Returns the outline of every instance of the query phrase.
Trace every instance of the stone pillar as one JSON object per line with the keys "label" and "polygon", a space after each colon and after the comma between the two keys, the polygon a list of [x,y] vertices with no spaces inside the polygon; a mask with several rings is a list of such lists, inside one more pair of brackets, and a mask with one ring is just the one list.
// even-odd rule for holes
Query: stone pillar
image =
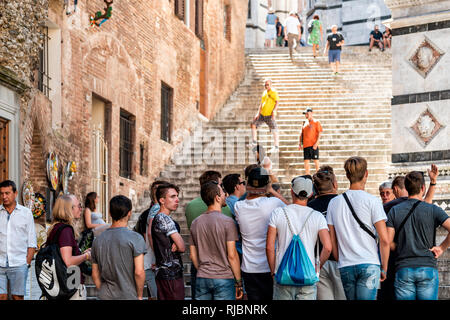
{"label": "stone pillar", "polygon": [[281,23],[284,23],[291,10],[298,11],[298,0],[248,0],[249,9],[246,26],[245,44],[245,48],[264,48],[266,23],[265,21],[269,8],[272,7],[279,18]]}
{"label": "stone pillar", "polygon": [[[427,177],[427,170],[433,162],[437,165],[440,173],[437,183],[437,188],[434,203],[450,213],[450,76],[450,11],[450,0],[385,0],[386,5],[391,9],[392,18],[384,22],[386,26],[391,28],[393,36],[392,43],[392,87],[392,165],[390,171],[390,177],[416,170],[425,172]],[[447,275],[450,268],[449,252],[438,261],[440,272],[440,299],[450,299],[449,281]],[[446,233],[441,230],[438,234],[436,240],[439,245]]]}

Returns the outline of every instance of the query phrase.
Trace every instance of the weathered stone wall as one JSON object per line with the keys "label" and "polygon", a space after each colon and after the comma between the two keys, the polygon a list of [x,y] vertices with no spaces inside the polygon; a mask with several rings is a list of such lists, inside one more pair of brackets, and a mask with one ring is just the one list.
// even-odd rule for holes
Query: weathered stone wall
{"label": "weathered stone wall", "polygon": [[38,53],[42,43],[43,37],[39,27],[45,21],[47,13],[47,0],[34,0],[12,1],[1,0],[0,3],[0,44],[0,65],[10,70],[16,74],[19,79],[29,86],[33,81],[33,72],[38,61]]}

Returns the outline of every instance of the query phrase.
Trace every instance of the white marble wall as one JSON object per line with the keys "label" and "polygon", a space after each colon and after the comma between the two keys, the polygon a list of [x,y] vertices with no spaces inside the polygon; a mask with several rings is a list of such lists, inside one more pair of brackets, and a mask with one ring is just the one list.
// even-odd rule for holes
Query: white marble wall
{"label": "white marble wall", "polygon": [[[393,73],[392,88],[395,103],[392,106],[392,154],[414,154],[415,162],[407,162],[393,163],[391,167],[391,175],[404,174],[412,170],[426,171],[433,162],[437,165],[440,172],[435,198],[440,206],[449,212],[450,207],[448,201],[450,197],[450,160],[446,159],[439,160],[434,158],[429,161],[418,161],[421,159],[426,160],[431,151],[440,151],[444,154],[450,149],[450,100],[447,93],[450,88],[450,28],[442,28],[436,30],[403,34],[393,36],[392,47]],[[388,22],[395,34],[397,28],[402,34],[405,30],[417,30],[417,26],[435,22],[450,20],[450,14],[448,10],[450,1],[446,0],[439,1],[433,0],[384,0],[392,11],[392,19]],[[408,60],[412,57],[425,39],[429,40],[443,55],[425,77],[418,72]],[[443,126],[428,144],[424,144],[418,136],[410,128],[427,108],[439,124]],[[397,104],[398,101],[403,101],[398,96],[421,102]],[[430,96],[429,92],[439,92]]]}

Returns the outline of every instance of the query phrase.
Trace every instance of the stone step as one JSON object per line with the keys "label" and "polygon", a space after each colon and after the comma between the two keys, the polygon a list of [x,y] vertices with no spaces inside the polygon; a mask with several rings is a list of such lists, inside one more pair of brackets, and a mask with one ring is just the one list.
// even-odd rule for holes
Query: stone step
{"label": "stone step", "polygon": [[[227,129],[230,136],[236,134],[243,144],[248,143],[250,136],[250,123],[256,111],[263,89],[263,78],[271,78],[281,98],[278,108],[277,122],[280,135],[280,157],[279,168],[273,168],[282,186],[281,192],[289,199],[290,178],[304,173],[303,151],[298,149],[299,130],[304,120],[302,112],[307,106],[313,108],[324,129],[321,139],[321,164],[328,164],[333,166],[338,179],[339,191],[345,191],[349,184],[343,169],[343,163],[348,157],[356,155],[365,157],[368,161],[369,175],[366,190],[374,195],[378,193],[379,182],[387,180],[391,154],[391,103],[392,91],[390,83],[392,74],[390,53],[383,54],[374,52],[369,55],[366,47],[346,47],[342,55],[343,63],[341,67],[342,75],[336,76],[332,75],[326,57],[313,58],[311,48],[301,48],[295,55],[294,64],[290,61],[287,49],[261,50],[247,50],[246,63],[247,72],[244,81],[212,120],[203,124],[203,135],[214,134],[211,138],[227,138]],[[159,176],[181,186],[181,197],[179,207],[173,216],[180,224],[182,234],[186,242],[188,233],[184,212],[186,204],[199,195],[198,177],[206,170],[218,170],[224,177],[227,173],[238,172],[242,174],[245,167],[250,163],[249,150],[235,142],[230,155],[225,144],[190,136],[191,144],[187,143],[174,154],[171,163],[166,166]],[[268,148],[273,145],[272,134],[264,124],[258,131],[258,142]],[[186,292],[190,291],[190,263],[188,252],[183,254]],[[444,272],[442,278],[446,280],[448,275]],[[227,163],[226,155],[233,163]]]}
{"label": "stone step", "polygon": [[[335,121],[332,119],[319,119],[323,127],[327,126],[331,126],[337,130],[361,130],[361,132],[373,129],[390,129],[390,121],[374,122],[369,121],[366,119],[358,119],[353,122],[352,120],[346,121]],[[217,129],[222,129],[224,130],[230,128],[241,128],[245,129],[249,127],[249,121],[239,120],[234,119],[232,120],[224,120],[216,119],[212,125],[208,125],[216,128]],[[294,124],[289,125],[298,128],[300,121],[303,121],[303,117],[302,119],[299,118],[297,121],[293,120],[288,122],[294,122]],[[265,128],[265,126],[258,127],[258,132],[262,132]],[[288,124],[283,124],[283,126],[288,126]]]}
{"label": "stone step", "polygon": [[[364,70],[344,69],[340,70],[341,74],[337,75],[337,76],[332,73],[331,69],[319,69],[312,71],[310,67],[308,69],[281,67],[283,68],[277,67],[271,69],[265,66],[257,67],[259,66],[254,66],[253,68],[255,72],[259,75],[266,75],[272,77],[276,77],[281,75],[285,75],[288,77],[297,76],[303,78],[310,78],[319,79],[323,78],[336,79],[344,79],[360,77],[373,77],[375,70],[369,70],[371,69]],[[381,70],[385,73],[377,76],[377,80],[387,80],[393,75],[385,70]]]}

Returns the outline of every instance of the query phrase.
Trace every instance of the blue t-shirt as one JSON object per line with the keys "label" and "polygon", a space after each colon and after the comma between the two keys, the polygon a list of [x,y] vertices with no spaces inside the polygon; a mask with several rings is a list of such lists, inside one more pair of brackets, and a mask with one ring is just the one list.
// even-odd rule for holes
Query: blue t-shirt
{"label": "blue t-shirt", "polygon": [[266,18],[268,24],[275,25],[276,19],[276,15],[274,14],[268,14]]}
{"label": "blue t-shirt", "polygon": [[382,33],[380,31],[376,32],[375,31],[374,29],[373,31],[371,31],[370,35],[372,35],[375,40],[379,40],[382,39]]}
{"label": "blue t-shirt", "polygon": [[147,225],[149,221],[149,220],[154,218],[159,211],[160,209],[160,205],[157,203],[153,205],[150,209],[149,216],[148,214]]}

